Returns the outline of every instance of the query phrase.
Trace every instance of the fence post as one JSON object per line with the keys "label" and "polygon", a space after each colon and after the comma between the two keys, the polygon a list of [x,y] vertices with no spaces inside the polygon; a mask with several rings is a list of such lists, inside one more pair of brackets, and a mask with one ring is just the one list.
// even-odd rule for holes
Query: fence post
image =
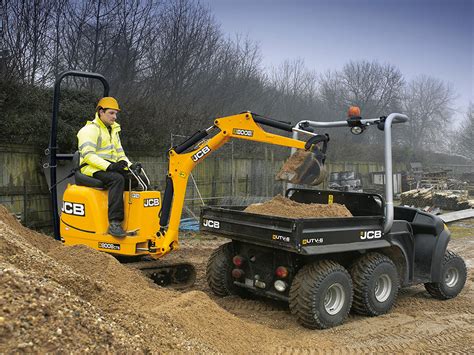
{"label": "fence post", "polygon": [[231,145],[231,196],[235,196],[236,192],[235,181],[234,171],[236,170],[234,164],[235,166],[234,157],[234,143],[232,140]]}
{"label": "fence post", "polygon": [[268,148],[266,145],[264,148],[264,178],[261,180],[264,184],[265,197],[268,197],[269,195],[269,172],[268,163],[269,165],[268,158]]}
{"label": "fence post", "polygon": [[27,188],[26,181],[24,181],[23,190],[23,223],[26,227],[28,221],[27,214],[27,205],[28,201],[27,192]]}
{"label": "fence post", "polygon": [[274,150],[271,150],[270,152],[271,156],[270,154],[271,161],[270,168],[271,173],[270,174],[271,194],[272,198],[275,194],[274,195],[275,185],[275,178],[274,157]]}

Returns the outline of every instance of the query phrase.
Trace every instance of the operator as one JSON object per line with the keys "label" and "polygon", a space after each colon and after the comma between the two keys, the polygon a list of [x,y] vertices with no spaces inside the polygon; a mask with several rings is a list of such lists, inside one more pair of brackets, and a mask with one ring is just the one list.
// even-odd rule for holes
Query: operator
{"label": "operator", "polygon": [[[125,237],[126,233],[121,224],[124,218],[124,210],[123,193],[130,180],[128,168],[136,171],[141,169],[141,164],[137,162],[132,164],[125,154],[121,144],[119,133],[121,130],[120,125],[116,121],[117,115],[120,110],[117,100],[112,97],[103,97],[98,103],[96,108],[95,119],[92,121],[88,121],[84,127],[80,129],[77,135],[78,139],[78,147],[80,154],[80,159],[81,173],[100,180],[108,190],[108,216],[109,224],[108,233],[117,237]],[[132,179],[132,184],[135,188],[137,184],[135,179]]]}

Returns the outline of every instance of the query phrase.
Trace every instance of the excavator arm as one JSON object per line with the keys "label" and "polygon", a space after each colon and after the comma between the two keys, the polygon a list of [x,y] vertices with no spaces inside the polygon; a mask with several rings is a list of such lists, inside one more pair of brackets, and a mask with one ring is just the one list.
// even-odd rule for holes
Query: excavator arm
{"label": "excavator arm", "polygon": [[[160,230],[157,234],[156,246],[157,256],[161,256],[178,247],[178,231],[184,203],[186,188],[189,176],[194,167],[208,157],[231,139],[235,138],[271,144],[304,150],[311,150],[315,148],[314,144],[308,144],[312,139],[307,142],[267,132],[260,127],[259,123],[292,132],[292,124],[273,120],[253,114],[249,112],[215,119],[213,126],[204,131],[199,131],[182,144],[169,150],[169,165],[166,183],[166,187],[160,217]],[[214,131],[218,132],[210,138],[204,139]],[[185,151],[194,146],[195,148],[190,151]]]}

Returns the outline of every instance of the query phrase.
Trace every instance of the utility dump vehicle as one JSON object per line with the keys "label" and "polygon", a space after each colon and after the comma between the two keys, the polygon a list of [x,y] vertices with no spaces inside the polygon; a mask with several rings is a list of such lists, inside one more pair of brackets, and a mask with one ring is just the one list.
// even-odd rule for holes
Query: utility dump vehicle
{"label": "utility dump vehicle", "polygon": [[224,206],[204,207],[201,212],[201,230],[222,236],[231,240],[214,251],[207,264],[206,277],[211,290],[218,296],[237,295],[245,296],[258,295],[288,302],[291,311],[302,325],[309,328],[329,328],[343,323],[351,308],[358,313],[370,316],[376,316],[389,312],[396,300],[399,288],[423,283],[426,289],[433,297],[443,300],[455,297],[463,289],[467,272],[463,259],[447,249],[450,238],[449,230],[440,218],[414,208],[393,206],[391,135],[392,123],[404,123],[408,118],[403,115],[394,113],[386,117],[367,119],[352,117],[345,121],[327,122],[301,121],[293,129],[294,135],[303,134],[313,135],[312,128],[349,127],[353,133],[360,134],[370,126],[376,125],[385,133],[385,200],[379,195],[373,194],[291,188],[286,191],[286,196],[295,201],[303,203],[344,204],[354,217],[300,219],[261,215],[244,212],[245,206]]}

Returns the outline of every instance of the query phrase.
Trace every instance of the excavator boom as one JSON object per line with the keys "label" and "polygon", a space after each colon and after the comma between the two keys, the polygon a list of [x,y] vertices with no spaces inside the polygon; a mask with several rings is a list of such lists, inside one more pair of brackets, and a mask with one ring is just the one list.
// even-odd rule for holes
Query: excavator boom
{"label": "excavator boom", "polygon": [[[169,149],[169,165],[165,193],[160,218],[160,228],[157,241],[161,255],[166,254],[178,246],[178,230],[184,203],[185,192],[189,176],[194,167],[212,154],[232,138],[254,141],[288,147],[306,151],[314,151],[317,144],[323,142],[327,143],[327,136],[312,135],[308,142],[267,132],[261,128],[259,124],[267,125],[290,132],[292,128],[291,124],[278,121],[256,115],[249,112],[239,114],[215,119],[214,125],[205,131],[198,132],[179,146]],[[306,157],[302,162],[305,166],[299,173],[302,180],[313,182],[318,179],[321,174],[323,163],[318,161],[317,169],[313,169]],[[212,131],[218,131],[215,135],[206,140]],[[296,164],[294,170],[299,169]],[[324,154],[318,151],[318,155]]]}

